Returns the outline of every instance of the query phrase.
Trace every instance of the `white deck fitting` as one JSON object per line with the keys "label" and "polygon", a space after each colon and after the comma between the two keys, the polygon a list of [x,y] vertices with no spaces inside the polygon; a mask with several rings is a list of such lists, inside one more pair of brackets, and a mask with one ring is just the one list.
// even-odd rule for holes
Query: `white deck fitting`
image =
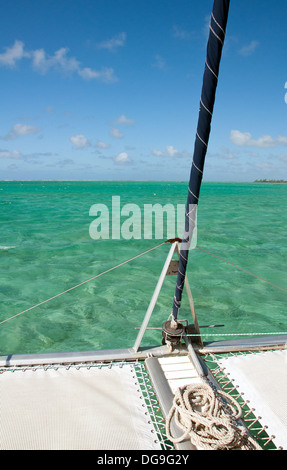
{"label": "white deck fitting", "polygon": [[[150,357],[145,360],[145,365],[151,381],[164,417],[167,418],[172,407],[173,406],[174,394],[178,387],[184,387],[193,383],[201,383],[202,380],[199,376],[188,355],[183,356],[161,357],[163,358]],[[175,444],[175,448],[180,451],[187,451],[194,450],[197,448],[191,443],[189,438],[187,438]],[[175,437],[176,439],[182,437],[183,431],[178,426],[173,418],[170,424],[171,428],[171,435]]]}
{"label": "white deck fitting", "polygon": [[158,359],[167,380],[173,393],[177,390],[177,388],[196,383],[203,383],[192,363],[187,355],[186,356],[164,357]]}
{"label": "white deck fitting", "polygon": [[157,450],[161,448],[151,423],[139,384],[136,378],[135,369],[129,364],[120,366],[113,363],[112,367],[71,368],[46,369],[7,371],[0,374],[0,450],[7,450],[47,450],[93,449],[100,450]]}
{"label": "white deck fitting", "polygon": [[260,422],[262,426],[268,426],[267,432],[269,436],[274,435],[273,443],[287,451],[287,350],[278,350],[251,354],[227,357],[217,361],[224,371],[233,382],[239,392],[244,394],[244,400],[249,400],[248,405],[250,409],[254,409],[254,414],[261,417]]}

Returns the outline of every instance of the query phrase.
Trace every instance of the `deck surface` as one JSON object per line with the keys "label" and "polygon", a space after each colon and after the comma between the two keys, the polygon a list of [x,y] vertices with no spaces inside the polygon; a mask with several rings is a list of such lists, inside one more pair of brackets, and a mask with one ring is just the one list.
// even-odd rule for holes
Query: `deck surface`
{"label": "deck surface", "polygon": [[202,382],[197,372],[189,358],[187,354],[186,356],[175,356],[159,358],[158,360],[161,366],[165,376],[174,394],[177,388],[196,383],[200,383]]}

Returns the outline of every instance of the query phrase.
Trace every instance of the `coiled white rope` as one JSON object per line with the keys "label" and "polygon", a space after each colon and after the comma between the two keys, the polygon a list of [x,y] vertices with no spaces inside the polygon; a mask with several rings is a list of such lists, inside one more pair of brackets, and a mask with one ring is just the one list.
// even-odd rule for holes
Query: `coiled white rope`
{"label": "coiled white rope", "polygon": [[[236,421],[240,418],[242,412],[240,407],[234,398],[222,391],[213,391],[211,387],[205,383],[201,383],[178,388],[175,394],[172,407],[166,421],[166,430],[168,439],[175,444],[189,438],[191,442],[199,449],[206,450],[229,450],[233,449],[250,450],[262,450],[255,440],[249,435],[247,429]],[[171,422],[174,417],[176,425],[184,432],[179,438],[174,438],[171,433]]]}

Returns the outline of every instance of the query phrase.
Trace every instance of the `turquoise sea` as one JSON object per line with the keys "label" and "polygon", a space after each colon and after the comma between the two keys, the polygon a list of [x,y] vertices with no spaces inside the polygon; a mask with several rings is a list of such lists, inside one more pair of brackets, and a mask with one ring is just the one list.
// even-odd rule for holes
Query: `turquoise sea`
{"label": "turquoise sea", "polygon": [[[121,205],[134,204],[141,208],[146,204],[185,204],[188,184],[183,182],[24,182],[0,182],[0,322],[29,308],[161,243],[161,239],[92,239],[88,231],[95,217],[89,215],[92,204],[103,204],[111,211],[112,196],[119,196]],[[200,325],[223,324],[220,328],[202,329],[203,334],[230,334],[287,332],[286,292],[287,288],[287,248],[286,239],[287,217],[287,184],[255,183],[203,183],[198,208],[198,225],[197,242],[198,246],[284,289],[280,290],[198,249],[191,250],[189,258],[188,276]],[[13,354],[131,347],[134,342],[166,258],[170,245],[163,246],[38,307],[8,321],[0,324],[0,354]],[[171,313],[176,277],[167,276],[149,326],[159,328]],[[147,330],[142,346],[161,344],[161,331]],[[192,320],[185,294],[179,318]],[[226,336],[207,336],[205,340],[226,339]]]}

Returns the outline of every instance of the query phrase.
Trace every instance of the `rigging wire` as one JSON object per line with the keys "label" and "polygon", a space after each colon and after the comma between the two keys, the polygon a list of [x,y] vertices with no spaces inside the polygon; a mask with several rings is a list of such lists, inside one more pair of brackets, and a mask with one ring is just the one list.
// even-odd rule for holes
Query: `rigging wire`
{"label": "rigging wire", "polygon": [[0,325],[33,309],[50,301],[54,299],[87,283],[123,265],[146,254],[163,245],[167,242],[166,241],[156,246],[125,261],[94,276],[58,294],[35,305],[27,309],[0,322]]}
{"label": "rigging wire", "polygon": [[214,257],[219,259],[232,266],[248,274],[277,288],[285,292],[287,292],[287,290],[258,276],[230,262],[198,246],[196,246],[196,248]]}
{"label": "rigging wire", "polygon": [[[106,270],[78,284],[70,288],[47,299],[21,312],[1,321],[0,325],[25,313],[56,298],[81,286],[89,282],[122,266],[160,247],[168,242],[172,243],[176,241],[181,241],[180,239],[176,238],[165,241],[160,244],[153,247],[127,260],[122,262],[117,265]],[[242,271],[283,291],[287,293],[287,290],[246,270],[206,250],[196,245],[196,248],[238,269]],[[194,333],[192,336],[196,336]]]}

